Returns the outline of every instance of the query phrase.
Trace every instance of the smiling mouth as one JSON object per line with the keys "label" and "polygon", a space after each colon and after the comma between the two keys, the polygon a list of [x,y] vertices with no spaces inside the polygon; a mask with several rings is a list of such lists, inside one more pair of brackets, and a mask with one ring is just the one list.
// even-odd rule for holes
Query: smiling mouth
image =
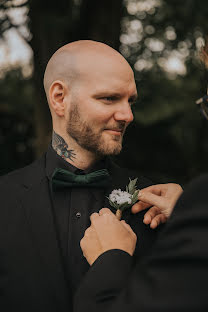
{"label": "smiling mouth", "polygon": [[123,132],[123,130],[115,129],[107,129],[105,130],[112,134],[117,135],[121,135]]}

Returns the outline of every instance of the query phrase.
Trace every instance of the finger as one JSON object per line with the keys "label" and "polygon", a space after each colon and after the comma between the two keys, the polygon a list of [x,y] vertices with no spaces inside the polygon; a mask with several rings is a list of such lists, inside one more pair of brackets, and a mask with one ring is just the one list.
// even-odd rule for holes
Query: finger
{"label": "finger", "polygon": [[139,196],[139,200],[143,201],[144,202],[153,205],[151,206],[156,206],[160,208],[160,209],[164,209],[164,208],[166,205],[166,200],[161,196],[156,195],[146,191],[142,191],[140,195]]}
{"label": "finger", "polygon": [[125,220],[122,220],[121,222],[123,226],[127,229],[127,231],[136,235],[130,226],[130,225],[125,222]]}
{"label": "finger", "polygon": [[152,185],[148,187],[141,189],[138,195],[138,197],[142,194],[143,190],[145,192],[149,192],[153,194],[158,195],[158,196],[161,195],[161,192],[164,188],[164,184],[158,184],[156,185]]}
{"label": "finger", "polygon": [[87,228],[84,233],[84,238],[88,235],[89,229],[90,228]]}
{"label": "finger", "polygon": [[131,209],[132,213],[137,213],[148,208],[152,206],[151,202],[150,204],[142,201],[143,191],[153,193],[157,195],[160,195],[160,185],[153,185],[148,187],[147,187],[139,191],[138,198],[140,201],[133,205]]}
{"label": "finger", "polygon": [[98,219],[99,215],[98,213],[92,213],[90,217],[91,224],[97,217]]}
{"label": "finger", "polygon": [[161,213],[161,211],[158,207],[154,206],[152,207],[148,210],[144,216],[143,222],[146,224],[150,224],[154,217],[159,214]]}
{"label": "finger", "polygon": [[91,235],[94,230],[91,225],[90,227],[89,227],[85,230],[84,237],[87,237]]}
{"label": "finger", "polygon": [[123,226],[130,232],[132,231],[132,230],[129,224],[126,223],[125,220],[122,220],[120,221]]}
{"label": "finger", "polygon": [[83,257],[84,255],[84,251],[83,251],[85,243],[85,241],[84,237],[83,237],[80,242],[80,246],[83,253]]}
{"label": "finger", "polygon": [[150,227],[153,229],[157,228],[161,223],[165,223],[167,221],[167,217],[163,214],[160,214],[158,215],[154,218],[153,219],[151,222]]}
{"label": "finger", "polygon": [[100,216],[106,214],[111,214],[109,215],[113,214],[110,209],[106,208],[102,208],[99,212],[99,214]]}
{"label": "finger", "polygon": [[134,214],[146,209],[150,207],[151,205],[152,204],[145,203],[141,201],[138,202],[132,206],[131,210]]}

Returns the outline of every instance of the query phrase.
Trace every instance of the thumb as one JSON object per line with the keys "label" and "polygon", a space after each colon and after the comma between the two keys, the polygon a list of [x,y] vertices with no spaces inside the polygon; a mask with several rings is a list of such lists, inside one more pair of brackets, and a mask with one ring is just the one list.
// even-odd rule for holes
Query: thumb
{"label": "thumb", "polygon": [[159,196],[147,191],[140,191],[138,197],[139,200],[148,204],[153,205],[151,206],[156,206],[161,209],[163,209],[165,208],[167,203],[166,204],[166,199],[161,196]]}

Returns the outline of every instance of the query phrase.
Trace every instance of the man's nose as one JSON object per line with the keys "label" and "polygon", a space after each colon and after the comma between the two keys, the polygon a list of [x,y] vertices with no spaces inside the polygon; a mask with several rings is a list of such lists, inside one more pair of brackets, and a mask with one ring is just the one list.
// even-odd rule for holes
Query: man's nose
{"label": "man's nose", "polygon": [[122,104],[117,110],[114,115],[115,120],[120,121],[126,121],[124,122],[128,123],[132,122],[134,118],[131,107],[129,103],[125,103],[127,104]]}

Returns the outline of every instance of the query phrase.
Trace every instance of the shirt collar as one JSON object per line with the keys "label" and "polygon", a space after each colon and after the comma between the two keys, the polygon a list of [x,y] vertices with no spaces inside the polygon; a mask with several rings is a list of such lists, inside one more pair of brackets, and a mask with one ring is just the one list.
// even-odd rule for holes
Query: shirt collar
{"label": "shirt collar", "polygon": [[98,170],[103,169],[107,169],[109,161],[108,162],[108,157],[105,157],[94,164],[91,168],[84,170],[80,169],[68,162],[66,160],[56,153],[51,144],[50,145],[46,154],[46,175],[50,180],[55,169],[56,168],[61,168],[69,171],[76,174],[85,174]]}

